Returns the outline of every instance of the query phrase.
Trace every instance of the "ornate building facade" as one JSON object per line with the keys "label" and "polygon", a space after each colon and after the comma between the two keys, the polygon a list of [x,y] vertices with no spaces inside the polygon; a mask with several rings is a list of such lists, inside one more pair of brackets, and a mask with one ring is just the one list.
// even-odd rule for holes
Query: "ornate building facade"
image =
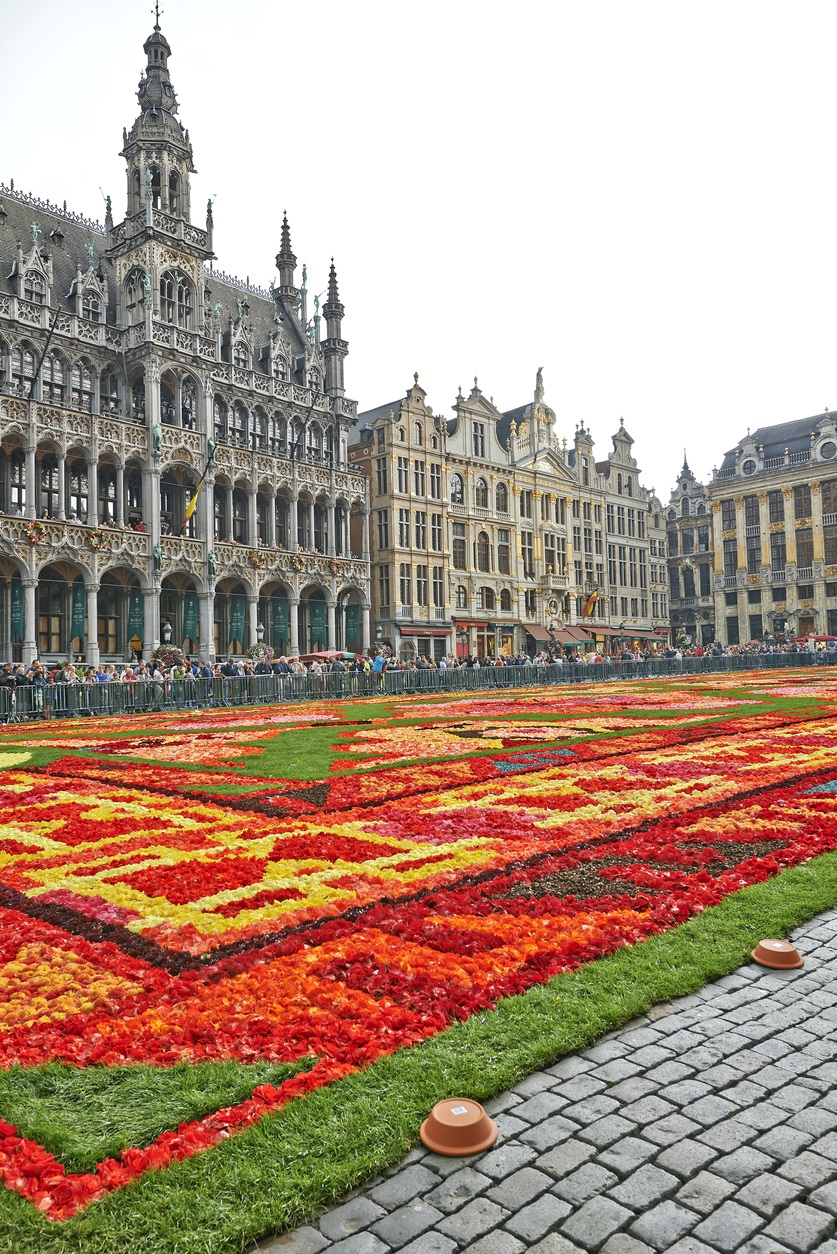
{"label": "ornate building facade", "polygon": [[677,485],[672,494],[666,511],[671,624],[674,641],[682,647],[711,644],[716,639],[715,610],[713,529],[708,489],[697,481],[684,455],[684,462]]}
{"label": "ornate building facade", "polygon": [[819,415],[762,428],[750,433],[727,453],[707,489],[712,525],[712,594],[717,635],[724,644],[741,644],[770,637],[780,640],[812,634],[837,634],[837,422],[827,410]]}
{"label": "ornate building facade", "polygon": [[344,393],[343,306],[332,262],[324,307],[309,311],[306,267],[299,286],[286,216],[281,225],[276,280],[267,291],[214,270],[212,204],[203,227],[191,223],[192,144],[180,120],[168,68],[171,48],[157,25],[143,47],[148,61],[139,85],[140,115],[122,138],[127,180],[127,215],[115,224],[108,198],[105,226],[0,185],[0,654],[7,659],[83,657],[91,664],[148,652],[164,639],[203,659],[242,651],[261,640],[283,653],[369,645],[368,493],[366,479],[349,466],[348,441],[357,406]]}
{"label": "ornate building facade", "polygon": [[572,647],[590,639],[609,652],[624,640],[655,641],[668,636],[665,526],[660,503],[640,485],[630,437],[621,426],[608,459],[596,463],[590,433],[579,427],[571,447],[557,437],[555,413],[545,404],[540,370],[532,403],[502,414],[475,383],[469,395],[456,397],[451,420],[435,415],[416,376],[405,397],[361,414],[350,446],[350,460],[370,478],[373,611],[376,637],[403,657],[476,654],[487,658],[541,650],[553,642]]}

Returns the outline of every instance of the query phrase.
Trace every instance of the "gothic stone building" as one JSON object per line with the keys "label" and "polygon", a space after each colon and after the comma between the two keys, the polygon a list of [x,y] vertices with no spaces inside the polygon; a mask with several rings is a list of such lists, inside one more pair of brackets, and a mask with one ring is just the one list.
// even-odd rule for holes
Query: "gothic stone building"
{"label": "gothic stone building", "polygon": [[712,537],[712,520],[708,489],[698,482],[690,468],[684,454],[684,462],[677,485],[672,493],[667,512],[667,533],[671,623],[674,641],[683,647],[711,644],[716,637],[713,579],[714,552]]}
{"label": "gothic stone building", "polygon": [[85,656],[88,662],[125,659],[166,639],[203,659],[242,651],[262,638],[282,653],[369,645],[368,494],[366,480],[348,466],[348,438],[356,405],[344,395],[342,313],[333,263],[325,306],[308,317],[305,267],[299,287],[287,220],[282,221],[276,281],[268,292],[214,270],[212,207],[203,226],[193,225],[189,190],[194,158],[169,77],[170,46],[157,25],[143,47],[148,60],[138,91],[140,115],[122,139],[127,178],[127,215],[115,225],[109,199],[104,228],[64,209],[0,186],[0,658]]}
{"label": "gothic stone building", "polygon": [[[467,398],[460,390],[450,420],[433,414],[417,376],[405,397],[361,414],[350,448],[352,463],[369,477],[371,488],[372,595],[376,637],[403,657],[477,654],[486,658],[541,650],[553,641],[572,647],[590,639],[609,652],[622,640],[659,640],[667,635],[666,578],[664,529],[661,507],[641,485],[628,434],[620,427],[609,459],[596,463],[589,432],[579,427],[571,449],[556,434],[554,412],[544,404],[540,371],[532,403],[502,414],[476,383]],[[598,593],[591,616],[582,617],[592,593]]]}

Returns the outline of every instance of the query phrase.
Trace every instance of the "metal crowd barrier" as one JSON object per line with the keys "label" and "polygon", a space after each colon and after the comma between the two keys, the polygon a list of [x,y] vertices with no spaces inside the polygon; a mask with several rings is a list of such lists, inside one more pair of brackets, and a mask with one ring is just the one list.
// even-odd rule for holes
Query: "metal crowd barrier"
{"label": "metal crowd barrier", "polygon": [[638,661],[606,660],[600,663],[566,661],[562,664],[423,670],[358,673],[327,671],[320,675],[262,675],[245,677],[83,684],[0,687],[0,723],[42,719],[87,717],[197,708],[253,706],[328,699],[354,700],[383,695],[413,695],[536,687],[684,675],[795,668],[816,665],[837,665],[837,650],[814,653],[747,655]]}

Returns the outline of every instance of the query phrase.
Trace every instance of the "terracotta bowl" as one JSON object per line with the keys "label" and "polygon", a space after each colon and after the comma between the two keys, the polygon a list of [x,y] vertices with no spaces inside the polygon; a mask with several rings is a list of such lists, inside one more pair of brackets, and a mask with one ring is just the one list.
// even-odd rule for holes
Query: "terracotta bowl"
{"label": "terracotta bowl", "polygon": [[759,964],[769,968],[782,970],[795,969],[803,966],[804,960],[795,947],[788,942],[781,940],[767,939],[761,941],[752,952],[752,958]]}
{"label": "terracotta bowl", "polygon": [[422,1142],[434,1152],[448,1156],[468,1156],[482,1152],[494,1143],[498,1135],[497,1125],[488,1117],[480,1104],[465,1098],[453,1098],[438,1102],[421,1126],[420,1135]]}

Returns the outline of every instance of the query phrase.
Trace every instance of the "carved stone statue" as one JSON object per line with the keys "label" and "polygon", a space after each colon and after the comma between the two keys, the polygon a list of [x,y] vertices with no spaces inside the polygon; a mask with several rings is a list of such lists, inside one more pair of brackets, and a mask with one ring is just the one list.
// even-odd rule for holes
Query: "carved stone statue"
{"label": "carved stone statue", "polygon": [[112,217],[112,202],[111,197],[109,194],[106,198],[106,217]]}
{"label": "carved stone statue", "polygon": [[37,243],[38,236],[41,232],[41,228],[34,220],[31,224],[32,234],[33,243]]}
{"label": "carved stone statue", "polygon": [[314,300],[315,316],[319,316],[320,300],[319,295],[315,295]]}
{"label": "carved stone statue", "polygon": [[157,423],[152,427],[152,449],[154,456],[158,457],[162,454],[163,434],[161,424]]}
{"label": "carved stone statue", "polygon": [[210,550],[207,560],[208,568],[210,577],[215,578],[217,574],[217,559],[214,550]]}
{"label": "carved stone statue", "polygon": [[153,178],[151,169],[147,168],[145,177],[147,197],[150,197],[152,188]]}
{"label": "carved stone statue", "polygon": [[305,289],[307,288],[307,264],[304,262],[302,270],[302,288]]}
{"label": "carved stone statue", "polygon": [[210,435],[207,442],[208,466],[214,466],[217,448],[216,442]]}
{"label": "carved stone statue", "polygon": [[91,267],[92,267],[94,259],[94,247],[92,243],[88,242],[84,247],[87,254],[88,260]]}
{"label": "carved stone statue", "polygon": [[163,555],[163,551],[161,543],[159,542],[153,547],[153,558],[155,570],[158,572],[162,569]]}
{"label": "carved stone statue", "polygon": [[213,314],[216,319],[220,318],[220,316],[222,309],[222,305],[220,301],[216,301],[213,306]]}
{"label": "carved stone statue", "polygon": [[543,367],[539,367],[537,371],[535,393],[535,404],[540,403],[543,399],[544,395],[543,376]]}
{"label": "carved stone statue", "polygon": [[240,320],[243,316],[243,312],[245,301],[241,298],[237,298],[236,302],[238,310],[238,316]]}

